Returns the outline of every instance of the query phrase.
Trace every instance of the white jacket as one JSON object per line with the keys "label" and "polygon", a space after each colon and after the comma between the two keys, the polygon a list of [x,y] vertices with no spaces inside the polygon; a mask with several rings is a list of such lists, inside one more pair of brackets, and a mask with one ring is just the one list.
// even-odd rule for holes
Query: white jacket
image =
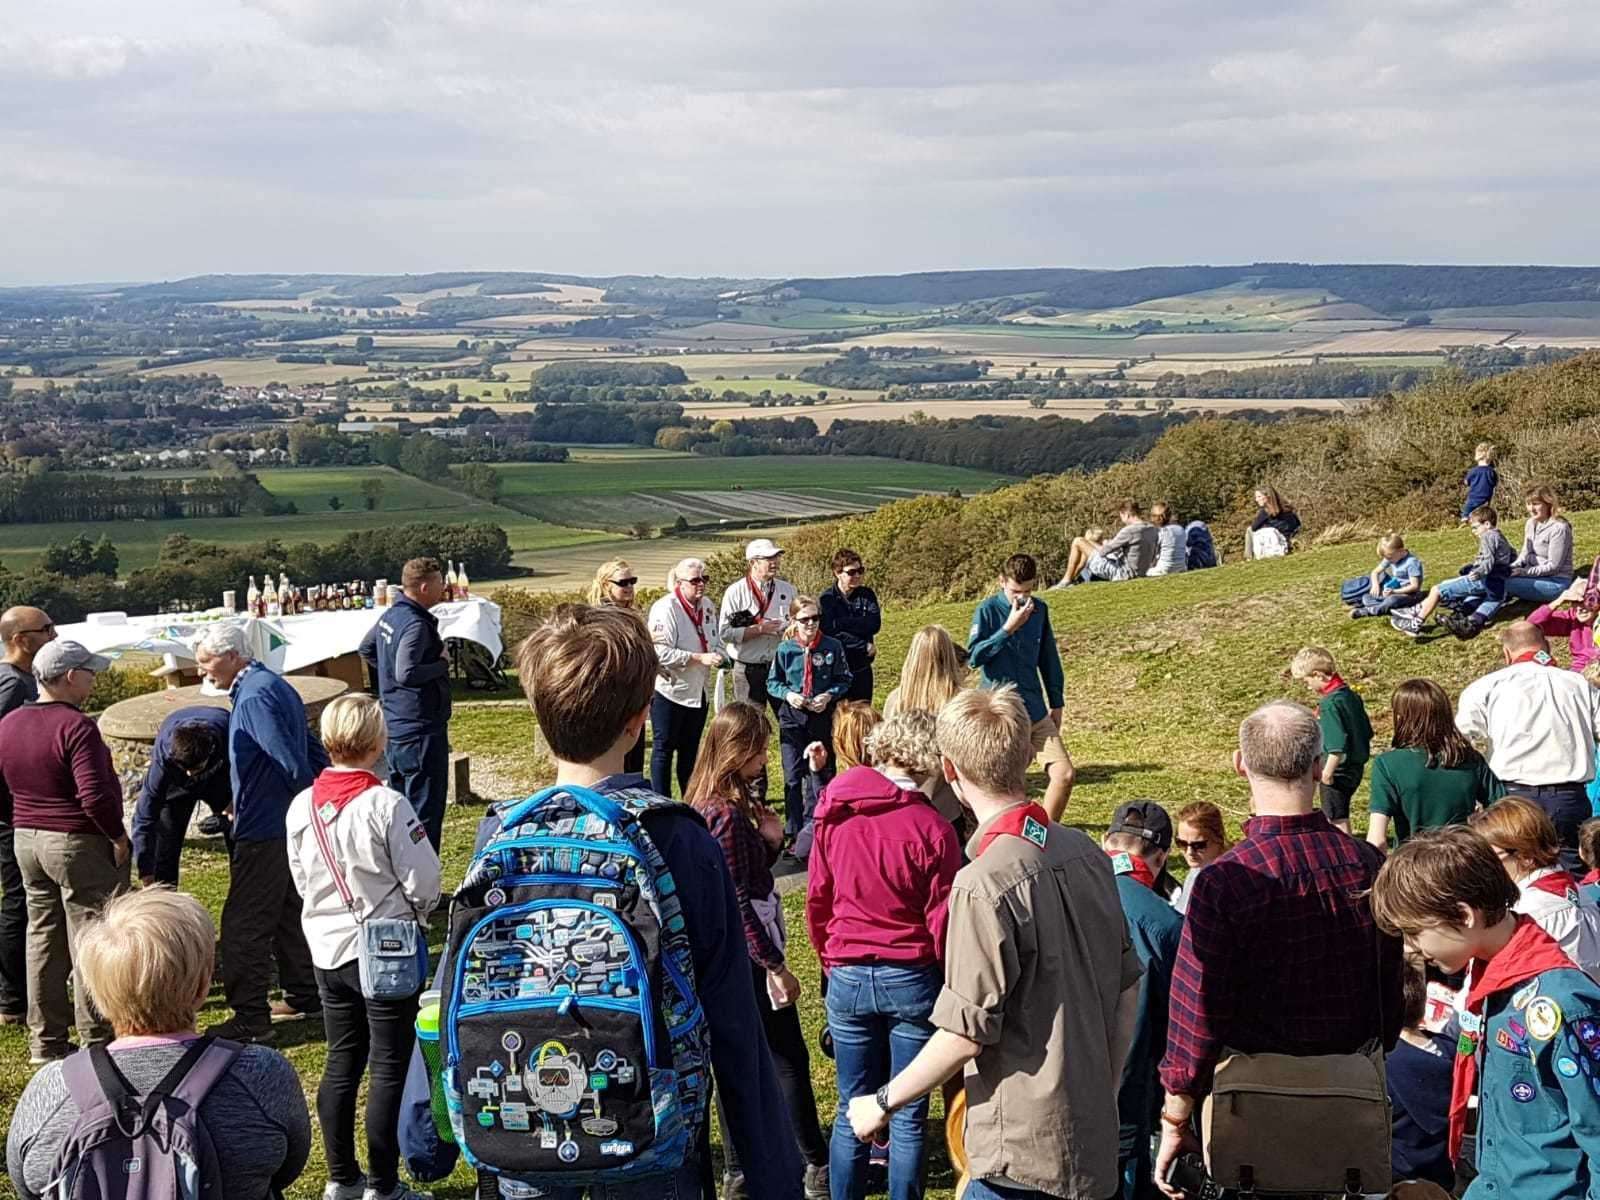
{"label": "white jacket", "polygon": [[[719,632],[730,656],[739,663],[770,663],[782,638],[782,633],[763,635],[754,634],[752,627],[735,628],[728,623],[731,613],[743,611],[756,615],[761,607],[747,574],[727,588],[720,603]],[[777,619],[787,623],[790,610],[797,595],[795,587],[784,579],[775,579],[772,584],[772,592],[765,619]]]}
{"label": "white jacket", "polygon": [[1536,871],[1520,883],[1520,897],[1514,911],[1527,915],[1558,943],[1575,965],[1596,980],[1600,980],[1600,908],[1583,901],[1576,889],[1568,889],[1569,895],[1557,895],[1532,886],[1539,880],[1560,870],[1557,866]]}
{"label": "white jacket", "polygon": [[[650,607],[647,622],[657,653],[660,667],[655,684],[656,691],[673,702],[687,707],[698,708],[704,706],[711,668],[694,661],[692,656],[703,652],[722,653],[723,647],[718,632],[715,612],[709,599],[702,597],[699,606],[703,624],[699,632],[675,593],[670,591]],[[706,644],[705,652],[701,650],[700,632],[704,633]]]}
{"label": "white jacket", "polygon": [[[400,793],[379,783],[360,792],[327,821],[328,841],[352,896],[355,911],[362,919],[416,916],[425,922],[441,894],[441,865],[409,801]],[[315,967],[331,971],[358,958],[358,921],[345,904],[312,827],[312,787],[293,798],[286,816],[288,858],[291,874],[302,899],[302,925]],[[327,770],[338,773],[346,768],[332,767]]]}

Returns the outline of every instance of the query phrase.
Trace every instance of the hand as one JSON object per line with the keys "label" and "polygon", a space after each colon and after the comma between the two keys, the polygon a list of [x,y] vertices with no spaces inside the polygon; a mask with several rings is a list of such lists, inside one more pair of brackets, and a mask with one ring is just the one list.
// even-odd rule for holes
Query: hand
{"label": "hand", "polygon": [[787,692],[786,701],[792,708],[803,710],[808,707],[808,703],[805,697],[800,693],[796,691]]}
{"label": "hand", "polygon": [[833,698],[831,692],[823,692],[811,698],[809,705],[812,711],[819,714],[826,710]]}
{"label": "hand", "polygon": [[1562,594],[1559,601],[1576,602],[1583,599],[1588,587],[1588,582],[1586,578],[1580,578],[1573,581]]}
{"label": "hand", "polygon": [[1058,707],[1049,710],[1048,716],[1058,730],[1061,728],[1063,713],[1063,709]]}
{"label": "hand", "polygon": [[768,970],[768,988],[769,996],[777,1007],[786,1007],[795,1003],[801,995],[801,986],[798,980],[788,968],[784,966],[775,971]]}
{"label": "hand", "polygon": [[778,618],[768,618],[760,621],[756,627],[762,635],[772,635],[781,634],[786,627],[786,622]]}
{"label": "hand", "polygon": [[1167,1184],[1165,1179],[1173,1163],[1184,1154],[1200,1152],[1200,1145],[1188,1125],[1177,1127],[1161,1120],[1161,1139],[1155,1162],[1154,1171],[1155,1182],[1162,1192],[1173,1200],[1183,1200],[1186,1193]]}
{"label": "hand", "polygon": [[1031,595],[1020,607],[1014,607],[1004,624],[1004,631],[1008,634],[1014,634],[1023,627],[1031,616],[1034,609],[1034,603]]}
{"label": "hand", "polygon": [[784,834],[782,818],[770,807],[762,806],[758,812],[757,828],[760,835],[767,844],[775,850],[782,845]]}
{"label": "hand", "polygon": [[124,835],[112,843],[114,864],[118,869],[124,866],[129,862],[131,855],[131,844],[127,836]]}
{"label": "hand", "polygon": [[869,1094],[851,1099],[848,1108],[848,1115],[853,1132],[858,1139],[864,1142],[869,1141],[888,1124],[888,1115],[878,1106],[875,1096]]}
{"label": "hand", "polygon": [[235,820],[235,806],[231,802],[227,807],[222,810],[221,816],[227,820],[231,825]]}
{"label": "hand", "polygon": [[874,661],[877,653],[876,649],[875,642],[869,642],[867,646],[867,655],[869,662]]}
{"label": "hand", "polygon": [[820,742],[814,741],[806,747],[805,752],[810,770],[814,772],[821,771],[826,764],[828,756],[827,748]]}
{"label": "hand", "polygon": [[152,875],[140,875],[139,880],[141,887],[150,887],[155,885],[155,877]]}
{"label": "hand", "polygon": [[710,652],[706,652],[694,655],[694,661],[701,665],[711,668],[715,668],[720,667],[723,658],[718,654]]}

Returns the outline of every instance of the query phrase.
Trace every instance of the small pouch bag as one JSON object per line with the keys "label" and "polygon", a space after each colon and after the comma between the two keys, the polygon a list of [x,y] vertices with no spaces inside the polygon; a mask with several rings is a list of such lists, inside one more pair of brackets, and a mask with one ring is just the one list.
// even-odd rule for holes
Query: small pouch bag
{"label": "small pouch bag", "polygon": [[364,998],[376,1000],[405,998],[419,993],[427,977],[429,962],[427,942],[420,926],[413,917],[359,920],[358,957],[360,986]]}

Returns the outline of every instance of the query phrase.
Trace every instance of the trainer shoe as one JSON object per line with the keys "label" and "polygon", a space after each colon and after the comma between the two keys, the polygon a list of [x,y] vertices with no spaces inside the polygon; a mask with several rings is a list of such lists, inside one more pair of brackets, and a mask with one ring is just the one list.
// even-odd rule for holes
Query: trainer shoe
{"label": "trainer shoe", "polygon": [[807,1200],[827,1200],[830,1195],[830,1185],[829,1164],[808,1165],[805,1170],[804,1181],[804,1194]]}
{"label": "trainer shoe", "polygon": [[393,1190],[386,1192],[380,1192],[373,1188],[367,1187],[362,1195],[361,1200],[433,1200],[432,1193],[414,1190],[403,1184],[397,1183]]}
{"label": "trainer shoe", "polygon": [[1390,617],[1390,625],[1398,631],[1412,638],[1417,638],[1423,631],[1423,620],[1413,612],[1405,610],[1396,610]]}
{"label": "trainer shoe", "polygon": [[301,1010],[285,1000],[272,1000],[269,1005],[270,1020],[275,1024],[280,1023],[301,1021],[311,1017],[321,1017],[321,1006]]}
{"label": "trainer shoe", "polygon": [[740,1171],[724,1174],[722,1181],[721,1200],[751,1200],[744,1173]]}
{"label": "trainer shoe", "polygon": [[39,1067],[68,1057],[75,1051],[75,1047],[70,1043],[64,1046],[52,1047],[32,1052],[29,1059],[30,1066]]}
{"label": "trainer shoe", "polygon": [[342,1184],[332,1181],[327,1183],[322,1194],[323,1200],[363,1200],[367,1189],[366,1181],[364,1177],[355,1182],[347,1184]]}
{"label": "trainer shoe", "polygon": [[250,1026],[243,1022],[236,1016],[205,1030],[208,1035],[246,1044],[271,1044],[274,1038],[274,1032],[270,1024],[263,1026]]}

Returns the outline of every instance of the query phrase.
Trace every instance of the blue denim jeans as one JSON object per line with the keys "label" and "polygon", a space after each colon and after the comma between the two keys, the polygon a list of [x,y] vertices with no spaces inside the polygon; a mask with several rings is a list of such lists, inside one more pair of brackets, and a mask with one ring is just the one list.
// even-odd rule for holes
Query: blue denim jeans
{"label": "blue denim jeans", "polygon": [[1505,591],[1507,600],[1514,599],[1529,601],[1538,604],[1554,603],[1572,582],[1571,577],[1541,577],[1513,576],[1506,581]]}
{"label": "blue denim jeans", "polygon": [[[908,1065],[933,1034],[930,1015],[942,984],[942,973],[937,966],[844,965],[834,968],[829,975],[826,1003],[828,1024],[834,1042],[839,1098],[829,1154],[831,1200],[864,1200],[870,1147],[854,1135],[847,1115],[850,1099],[874,1093]],[[925,1182],[924,1139],[929,1102],[926,1096],[890,1115],[888,1200],[921,1200]]]}
{"label": "blue denim jeans", "polygon": [[994,1180],[984,1180],[974,1179],[969,1181],[963,1193],[955,1200],[1027,1200],[1032,1197],[1047,1197],[1046,1193]]}

